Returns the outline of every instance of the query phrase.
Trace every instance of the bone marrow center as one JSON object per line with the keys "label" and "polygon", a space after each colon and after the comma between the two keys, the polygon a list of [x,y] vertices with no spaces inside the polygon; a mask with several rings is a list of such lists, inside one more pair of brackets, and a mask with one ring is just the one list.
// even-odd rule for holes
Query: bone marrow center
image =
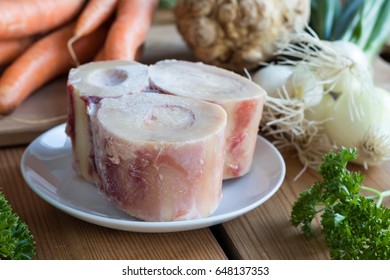
{"label": "bone marrow center", "polygon": [[89,81],[90,83],[100,87],[112,87],[117,86],[121,84],[128,79],[128,73],[125,71],[121,69],[106,69],[102,68],[104,69],[98,69],[89,74]]}
{"label": "bone marrow center", "polygon": [[193,112],[187,108],[181,106],[175,105],[160,105],[152,108],[145,118],[143,122],[143,129],[148,130],[152,130],[156,131],[161,130],[178,130],[185,129],[191,127],[195,120],[195,116]]}

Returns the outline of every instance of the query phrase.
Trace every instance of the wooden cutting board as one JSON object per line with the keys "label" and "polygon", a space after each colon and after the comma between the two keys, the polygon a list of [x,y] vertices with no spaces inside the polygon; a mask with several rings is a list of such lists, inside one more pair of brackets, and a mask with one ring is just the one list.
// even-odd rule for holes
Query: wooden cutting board
{"label": "wooden cutting board", "polygon": [[29,98],[9,116],[3,117],[0,118],[0,146],[16,145],[21,144],[25,144],[31,141],[44,131],[66,120],[67,107],[66,94],[66,77],[62,77],[48,84],[36,92]]}
{"label": "wooden cutting board", "polygon": [[[46,85],[31,96],[18,108],[9,116],[0,118],[0,147],[3,146],[26,144],[30,142],[42,133],[50,128],[66,121],[67,108],[66,93],[66,76],[62,76]],[[145,43],[141,62],[150,64],[162,59],[176,59],[195,60],[193,54],[186,45],[180,36],[170,17],[166,20],[159,21],[159,24],[153,25],[149,32]],[[380,59],[374,62],[375,80],[376,84],[380,85],[390,90],[390,64]]]}

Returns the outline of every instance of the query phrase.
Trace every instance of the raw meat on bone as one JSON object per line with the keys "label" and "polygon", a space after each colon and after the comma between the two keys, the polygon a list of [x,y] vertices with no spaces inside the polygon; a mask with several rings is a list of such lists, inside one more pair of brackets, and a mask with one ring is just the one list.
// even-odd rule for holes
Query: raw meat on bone
{"label": "raw meat on bone", "polygon": [[148,66],[135,62],[117,60],[113,61],[91,62],[72,69],[69,73],[67,89],[68,89],[68,118],[66,130],[67,135],[71,138],[73,153],[73,164],[74,168],[79,175],[86,180],[93,183],[95,171],[94,164],[94,157],[89,120],[87,113],[87,107],[105,97],[114,97],[145,89],[148,85]]}
{"label": "raw meat on bone", "polygon": [[115,203],[117,207],[133,216],[146,221],[170,221],[195,219],[209,216],[220,205],[224,156],[224,136],[227,118],[224,110],[220,106],[200,100],[163,94],[143,92],[114,98],[104,98],[89,111],[94,142],[95,160],[99,177],[97,184],[100,191]]}
{"label": "raw meat on bone", "polygon": [[224,179],[239,177],[249,172],[252,163],[254,151],[266,93],[263,89],[251,81],[239,75],[224,69],[204,64],[185,61],[169,60],[163,60],[149,67],[149,71],[151,87],[165,93],[182,96],[200,99],[221,105],[225,110],[227,114],[226,143],[226,152],[224,168]]}

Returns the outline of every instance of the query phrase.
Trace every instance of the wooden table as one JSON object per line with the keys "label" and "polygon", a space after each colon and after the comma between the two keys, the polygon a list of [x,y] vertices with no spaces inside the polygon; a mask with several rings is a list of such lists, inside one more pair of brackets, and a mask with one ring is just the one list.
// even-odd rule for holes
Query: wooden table
{"label": "wooden table", "polygon": [[[285,179],[279,190],[267,201],[252,211],[232,221],[209,228],[175,233],[135,233],[110,229],[88,223],[77,219],[64,213],[45,202],[32,191],[23,180],[20,169],[20,162],[25,146],[0,148],[0,186],[13,208],[28,225],[35,238],[37,249],[36,259],[218,259],[329,259],[328,253],[321,235],[310,239],[304,237],[299,230],[290,225],[290,213],[292,204],[296,199],[298,194],[319,178],[317,173],[313,171],[308,171],[295,182],[294,178],[303,166],[291,152],[283,154],[286,163],[287,171]],[[382,167],[371,168],[367,171],[361,170],[366,176],[366,184],[378,188],[389,188],[390,176],[390,162]],[[316,227],[320,226],[315,222]]]}
{"label": "wooden table", "polygon": [[[174,233],[135,233],[110,229],[84,222],[66,214],[48,204],[34,193],[23,180],[20,169],[20,160],[27,145],[0,147],[0,186],[13,208],[28,225],[35,238],[37,249],[36,259],[218,259],[330,259],[322,235],[309,239],[304,237],[299,230],[290,225],[291,206],[299,194],[320,177],[312,170],[307,171],[295,182],[294,178],[303,167],[293,153],[283,153],[287,171],[284,181],[277,193],[256,209],[230,222],[204,229]],[[173,41],[167,34],[172,33],[172,28],[153,29],[148,39],[143,62],[147,63],[163,58],[185,58],[188,54],[188,50],[176,34]],[[382,166],[365,170],[360,169],[367,178],[365,184],[384,189],[390,187],[390,163]],[[318,220],[314,226],[319,228]]]}

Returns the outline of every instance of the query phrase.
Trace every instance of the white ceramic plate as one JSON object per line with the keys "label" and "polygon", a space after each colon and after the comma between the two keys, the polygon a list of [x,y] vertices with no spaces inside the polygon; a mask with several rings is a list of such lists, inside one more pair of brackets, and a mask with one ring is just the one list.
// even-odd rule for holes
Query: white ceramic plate
{"label": "white ceramic plate", "polygon": [[72,168],[72,154],[70,141],[64,132],[65,128],[64,124],[52,129],[41,135],[28,146],[22,158],[21,165],[22,173],[26,181],[33,191],[46,201],[64,212],[83,220],[106,227],[123,230],[141,232],[169,232],[191,230],[210,226],[228,221],[246,213],[268,200],[279,188],[285,176],[285,164],[282,157],[275,147],[262,137],[258,137],[253,164],[251,172],[241,178],[225,181],[223,185],[223,198],[217,210],[210,217],[188,221],[162,222],[146,222],[138,220],[119,210],[111,203],[98,193],[95,186],[84,181],[78,177]]}

